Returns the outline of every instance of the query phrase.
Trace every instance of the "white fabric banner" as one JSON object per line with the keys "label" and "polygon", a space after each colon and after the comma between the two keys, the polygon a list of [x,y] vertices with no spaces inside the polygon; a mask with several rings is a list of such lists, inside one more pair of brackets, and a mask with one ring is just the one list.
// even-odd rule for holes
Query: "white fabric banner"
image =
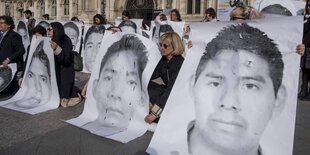
{"label": "white fabric banner", "polygon": [[[293,148],[294,132],[296,111],[300,56],[295,51],[296,46],[302,42],[302,31],[303,21],[302,17],[284,17],[280,18],[268,19],[254,21],[250,21],[246,24],[225,22],[207,23],[191,23],[193,46],[187,55],[161,117],[149,146],[147,152],[153,155],[172,154],[216,154],[216,153],[229,155],[234,154],[245,155],[252,151],[254,154],[273,155],[291,155]],[[284,71],[280,68],[284,65]]]}
{"label": "white fabric banner", "polygon": [[113,34],[109,31],[106,31],[100,47],[88,85],[84,110],[82,114],[78,117],[67,121],[69,123],[87,130],[97,135],[102,136],[125,143],[138,137],[146,132],[148,124],[144,122],[144,117],[148,114],[149,102],[148,100],[147,85],[152,74],[161,56],[157,46],[153,42],[146,38],[137,34],[129,33],[131,34],[117,33]]}
{"label": "white fabric banner", "polygon": [[49,110],[58,108],[59,104],[59,95],[56,80],[53,49],[50,46],[50,38],[39,37],[37,38],[33,38],[28,58],[26,69],[24,75],[21,87],[17,93],[11,98],[7,100],[0,102],[0,106],[22,112],[32,114],[43,112]]}
{"label": "white fabric banner", "polygon": [[0,65],[0,92],[4,90],[11,82],[12,81],[17,70],[17,64],[15,63],[11,63],[13,64],[8,64],[8,67],[3,67],[3,65]]}

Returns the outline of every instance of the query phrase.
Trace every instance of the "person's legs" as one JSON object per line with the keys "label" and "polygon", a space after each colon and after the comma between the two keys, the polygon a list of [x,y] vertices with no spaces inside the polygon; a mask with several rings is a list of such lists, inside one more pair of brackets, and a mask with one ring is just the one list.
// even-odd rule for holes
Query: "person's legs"
{"label": "person's legs", "polygon": [[298,94],[298,98],[300,99],[304,99],[308,94],[308,85],[309,77],[308,79],[309,75],[309,70],[304,68],[302,68],[301,71],[302,80],[300,92]]}

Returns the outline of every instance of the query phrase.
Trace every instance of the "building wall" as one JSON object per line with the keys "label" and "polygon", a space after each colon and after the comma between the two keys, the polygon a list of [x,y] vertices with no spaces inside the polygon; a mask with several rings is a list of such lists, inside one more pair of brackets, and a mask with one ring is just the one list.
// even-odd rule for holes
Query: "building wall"
{"label": "building wall", "polygon": [[[87,23],[92,23],[92,18],[96,13],[105,14],[108,21],[113,22],[116,17],[120,17],[123,10],[125,10],[127,5],[129,1],[133,1],[138,4],[144,4],[146,0],[10,0],[0,0],[0,14],[2,15],[6,14],[12,16],[15,20],[23,18],[23,11],[28,9],[34,12],[34,17],[37,19],[41,19],[43,14],[48,13],[52,19],[61,20],[68,20],[75,16]],[[196,4],[197,0],[151,0],[154,5],[153,9],[157,11],[165,9],[170,9],[175,8],[179,10],[183,19],[187,21],[199,21],[203,19],[204,15],[204,10],[209,7],[217,8],[217,0],[200,0],[199,4]],[[188,7],[190,1],[192,1],[193,12],[188,14]],[[245,0],[249,5],[253,4],[255,0]],[[201,5],[198,9],[199,11],[195,13],[195,9],[196,5]],[[56,15],[53,15],[53,8],[56,7]],[[65,9],[69,9],[69,14],[65,15]]]}

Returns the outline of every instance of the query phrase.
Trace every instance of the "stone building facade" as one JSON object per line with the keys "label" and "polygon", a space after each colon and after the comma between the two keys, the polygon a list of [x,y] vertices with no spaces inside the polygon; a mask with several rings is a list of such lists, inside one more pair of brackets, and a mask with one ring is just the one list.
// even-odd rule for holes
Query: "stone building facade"
{"label": "stone building facade", "polygon": [[[105,15],[108,21],[114,21],[115,17],[120,17],[123,10],[129,10],[134,18],[140,18],[151,19],[157,14],[163,10],[175,8],[179,10],[181,14],[183,19],[187,21],[199,21],[203,19],[204,15],[204,10],[210,7],[217,8],[217,0],[0,0],[0,15],[8,15],[13,16],[15,20],[23,18],[23,11],[27,9],[31,10],[34,14],[34,18],[38,19],[42,18],[42,15],[46,13],[49,14],[52,19],[61,20],[68,20],[75,16],[87,23],[92,23],[92,17],[97,13]],[[250,5],[254,3],[255,0],[243,0],[246,4]]]}

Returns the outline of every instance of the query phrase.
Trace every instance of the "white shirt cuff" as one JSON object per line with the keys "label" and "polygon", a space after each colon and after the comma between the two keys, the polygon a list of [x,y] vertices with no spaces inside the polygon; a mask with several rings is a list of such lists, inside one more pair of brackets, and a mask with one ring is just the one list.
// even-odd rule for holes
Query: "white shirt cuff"
{"label": "white shirt cuff", "polygon": [[59,45],[56,49],[55,51],[54,49],[54,54],[57,55],[59,55],[61,53],[62,49]]}

